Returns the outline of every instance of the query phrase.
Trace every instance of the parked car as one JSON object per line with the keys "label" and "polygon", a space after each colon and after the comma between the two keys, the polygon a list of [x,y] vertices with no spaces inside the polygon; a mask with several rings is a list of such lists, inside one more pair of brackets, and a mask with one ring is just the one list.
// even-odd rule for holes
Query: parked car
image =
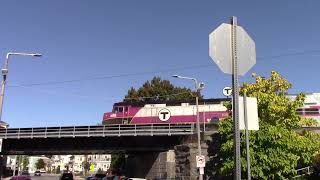
{"label": "parked car", "polygon": [[105,176],[106,178],[106,174],[102,173],[98,173],[93,175],[92,175],[90,179],[91,180],[102,180]]}
{"label": "parked car", "polygon": [[20,174],[22,175],[17,176],[13,176],[13,177],[9,179],[11,180],[31,180],[31,179],[30,175],[28,171],[24,171]]}
{"label": "parked car", "polygon": [[41,172],[38,170],[34,172],[34,176],[41,176]]}
{"label": "parked car", "polygon": [[42,169],[39,171],[42,173],[46,173],[46,170]]}
{"label": "parked car", "polygon": [[85,180],[91,180],[92,177],[93,179],[93,175],[91,175],[86,177],[85,176]]}
{"label": "parked car", "polygon": [[73,180],[73,174],[71,173],[63,173],[60,178],[60,180]]}
{"label": "parked car", "polygon": [[121,180],[119,179],[123,180],[126,180],[126,178],[120,178],[120,176],[112,175],[108,175],[106,176],[101,180]]}

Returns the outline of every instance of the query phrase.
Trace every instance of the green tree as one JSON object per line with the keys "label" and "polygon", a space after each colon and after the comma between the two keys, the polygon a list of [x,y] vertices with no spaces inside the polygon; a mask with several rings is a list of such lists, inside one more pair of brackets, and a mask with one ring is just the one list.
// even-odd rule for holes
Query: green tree
{"label": "green tree", "polygon": [[36,163],[35,164],[35,165],[37,169],[41,169],[45,168],[45,164],[46,165],[43,159],[38,159]]}
{"label": "green tree", "polygon": [[87,160],[87,158],[84,158],[86,159],[82,162],[82,166],[84,170],[84,175],[86,175],[90,168],[90,164],[91,165]]}
{"label": "green tree", "polygon": [[57,166],[56,170],[56,174],[60,174],[61,173],[60,166]]}
{"label": "green tree", "polygon": [[[307,166],[312,164],[313,158],[319,149],[319,136],[311,132],[306,132],[298,133],[297,129],[304,125],[313,125],[317,124],[314,120],[301,117],[295,113],[296,109],[302,106],[304,101],[305,95],[300,93],[293,101],[286,97],[288,90],[292,85],[277,72],[272,71],[270,77],[266,78],[253,74],[256,83],[246,83],[241,87],[240,92],[242,95],[245,91],[248,96],[257,97],[258,103],[258,112],[260,129],[257,131],[250,131],[251,174],[254,179],[284,179],[296,175],[295,169],[301,167]],[[229,117],[219,122],[219,129],[210,142],[208,151],[210,158],[207,169],[214,169],[214,172],[207,171],[206,173],[216,179],[228,176],[232,176],[232,171],[234,168],[233,143],[233,131],[232,118]],[[244,134],[245,133],[241,132],[241,152],[242,174],[244,178],[246,175],[246,158]]]}
{"label": "green tree", "polygon": [[29,157],[25,155],[23,156],[22,157],[22,169],[24,170],[28,170],[29,161]]}
{"label": "green tree", "polygon": [[[160,77],[155,77],[150,81],[146,81],[141,87],[136,90],[135,88],[131,87],[128,91],[127,95],[125,97],[124,101],[136,102],[137,101],[147,102],[158,101],[179,100],[190,100],[195,98],[196,92],[193,92],[191,89],[183,87],[183,88],[179,87],[175,87],[171,82],[167,80],[163,80],[162,81]],[[202,98],[201,94],[198,94],[200,99]]]}
{"label": "green tree", "polygon": [[122,168],[125,162],[125,154],[121,152],[115,152],[117,153],[112,153],[111,157],[111,161],[110,168],[113,169],[118,169]]}

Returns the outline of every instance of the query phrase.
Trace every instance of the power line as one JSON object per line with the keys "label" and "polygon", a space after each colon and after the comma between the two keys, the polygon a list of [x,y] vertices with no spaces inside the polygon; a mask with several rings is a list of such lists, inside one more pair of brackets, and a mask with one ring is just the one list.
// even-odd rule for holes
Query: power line
{"label": "power line", "polygon": [[320,50],[307,50],[305,51],[301,51],[295,52],[285,53],[277,55],[272,55],[261,57],[256,58],[262,60],[267,59],[276,59],[281,57],[290,56],[297,56],[313,53],[319,53],[320,51]]}
{"label": "power line", "polygon": [[129,98],[123,98],[127,100],[132,100],[137,99],[135,100],[146,99],[155,99],[159,98],[164,97],[176,96],[184,94],[188,94],[191,92],[181,92],[183,93],[179,93],[164,95],[159,96],[161,95],[153,96],[146,97],[148,96],[143,97]]}
{"label": "power line", "polygon": [[[15,84],[14,87],[19,87],[27,89],[35,90],[42,93],[51,94],[59,95],[70,96],[81,99],[90,100],[94,99],[90,96],[86,96],[73,93],[60,93],[55,91],[42,89],[40,88],[36,88],[27,86],[19,85]],[[121,98],[98,98],[99,100],[103,99],[104,101],[108,101],[121,100]]]}
{"label": "power line", "polygon": [[[61,84],[77,82],[82,81],[96,80],[103,79],[107,79],[124,77],[140,75],[149,74],[154,74],[158,73],[169,72],[178,70],[182,70],[200,68],[206,68],[209,66],[215,66],[212,64],[203,64],[201,65],[197,65],[187,66],[176,68],[166,69],[158,71],[150,71],[131,73],[117,75],[101,76],[93,77],[78,79],[69,80],[59,81],[52,81],[40,83],[34,83],[22,85],[25,86],[33,86],[46,85]],[[17,85],[15,85],[10,85],[10,87],[13,87]]]}
{"label": "power line", "polygon": [[[94,80],[107,79],[117,78],[133,76],[149,74],[155,74],[159,73],[170,72],[180,70],[195,69],[206,68],[214,66],[217,66],[212,63],[208,64],[203,64],[186,66],[182,67],[178,67],[160,70],[158,71],[146,71],[142,72],[130,73],[115,75],[108,75],[92,77],[83,78],[79,79],[75,79],[59,81],[52,81],[35,83],[27,84],[22,85],[24,86],[38,86],[47,85],[64,84],[77,82]],[[258,57],[256,58],[263,61],[266,60],[274,60],[282,57],[293,56],[298,56],[313,53],[320,53],[320,50],[305,50],[307,51],[302,51],[285,53],[277,55],[271,55],[262,57]],[[14,87],[18,85],[9,85],[10,87]]]}
{"label": "power line", "polygon": [[[152,96],[144,96],[133,98],[99,98],[99,100],[108,101],[112,101],[112,102],[116,100],[118,101],[127,100],[133,100],[150,99],[155,99],[165,97],[169,97],[176,96],[189,93],[191,92],[181,92],[183,93],[178,93],[162,95]],[[90,96],[79,95],[77,94],[71,93],[73,94],[65,93],[59,93],[54,91],[46,90],[38,88],[31,87],[19,85],[14,85],[17,87],[19,87],[34,90],[44,93],[51,94],[61,95],[72,96],[78,98],[89,100],[92,100],[92,97]]]}

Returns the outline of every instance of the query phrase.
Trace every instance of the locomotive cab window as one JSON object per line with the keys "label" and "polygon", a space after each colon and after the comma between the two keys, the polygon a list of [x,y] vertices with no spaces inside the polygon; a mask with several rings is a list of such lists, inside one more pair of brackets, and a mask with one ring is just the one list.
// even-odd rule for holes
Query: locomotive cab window
{"label": "locomotive cab window", "polygon": [[[113,111],[114,113],[123,112],[125,108],[123,107],[114,107]],[[126,109],[125,111],[127,111]],[[126,108],[127,110],[127,107]]]}

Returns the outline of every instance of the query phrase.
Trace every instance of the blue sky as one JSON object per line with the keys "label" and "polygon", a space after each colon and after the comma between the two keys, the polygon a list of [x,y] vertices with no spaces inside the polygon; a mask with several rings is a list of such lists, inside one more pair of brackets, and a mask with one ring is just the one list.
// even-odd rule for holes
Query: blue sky
{"label": "blue sky", "polygon": [[238,25],[243,26],[256,43],[257,63],[245,76],[241,77],[241,81],[251,81],[250,75],[253,71],[264,76],[269,76],[271,70],[277,70],[294,85],[290,93],[307,92],[319,92],[318,78],[320,50],[320,26],[318,18],[320,14],[318,1],[213,1],[161,0],[111,1],[57,0],[53,1],[33,0],[28,1],[6,0],[0,2],[0,20],[1,24],[0,35],[0,57],[2,65],[7,52],[38,52],[44,55],[40,58],[16,56],[10,58],[8,81],[4,100],[3,119],[13,127],[63,126],[70,125],[94,125],[101,122],[103,113],[111,110],[112,104],[121,100],[131,86],[138,87],[155,75],[170,80],[177,86],[193,87],[193,82],[170,78],[172,74],[194,77],[206,84],[203,94],[208,98],[222,97],[222,87],[231,85],[231,76],[222,73],[208,55],[208,34],[222,23],[229,22],[232,15],[238,16]]}

